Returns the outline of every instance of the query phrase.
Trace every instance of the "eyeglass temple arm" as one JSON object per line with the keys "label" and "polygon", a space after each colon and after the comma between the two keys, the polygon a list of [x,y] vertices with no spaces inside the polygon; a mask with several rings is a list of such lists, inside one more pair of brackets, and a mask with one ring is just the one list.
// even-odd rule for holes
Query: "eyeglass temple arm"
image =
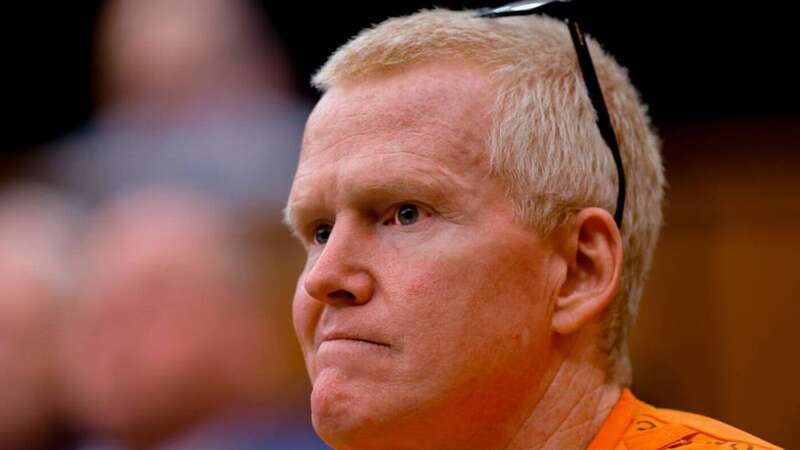
{"label": "eyeglass temple arm", "polygon": [[616,168],[618,179],[618,191],[617,202],[614,214],[614,220],[621,231],[626,195],[626,183],[621,156],[618,144],[598,79],[585,38],[578,21],[570,18],[564,18],[565,22],[569,28],[571,39],[573,43],[589,97],[595,111],[598,128],[604,141],[611,151]]}

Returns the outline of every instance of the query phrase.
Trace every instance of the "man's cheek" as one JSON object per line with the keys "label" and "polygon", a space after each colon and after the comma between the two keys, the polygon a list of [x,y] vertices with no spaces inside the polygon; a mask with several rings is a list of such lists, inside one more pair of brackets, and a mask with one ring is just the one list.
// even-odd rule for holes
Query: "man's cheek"
{"label": "man's cheek", "polygon": [[462,275],[460,269],[449,273],[445,270],[430,268],[416,277],[407,279],[401,290],[403,300],[397,304],[397,312],[392,319],[396,329],[404,329],[404,340],[426,346],[424,355],[419,356],[433,360],[447,356],[453,351],[469,345],[465,338],[466,330],[476,325],[471,319],[479,305],[480,299],[474,296],[475,292],[474,279]]}
{"label": "man's cheek", "polygon": [[293,303],[293,322],[294,330],[302,351],[308,362],[308,356],[314,351],[314,337],[316,325],[316,319],[319,315],[314,311],[320,307],[315,305],[316,301],[312,299],[303,291],[298,291],[295,295]]}

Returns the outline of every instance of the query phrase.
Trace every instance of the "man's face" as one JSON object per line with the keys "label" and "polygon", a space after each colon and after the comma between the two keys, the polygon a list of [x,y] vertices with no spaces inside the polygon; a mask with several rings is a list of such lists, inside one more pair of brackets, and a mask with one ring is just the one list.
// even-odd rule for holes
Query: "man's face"
{"label": "man's face", "polygon": [[466,437],[477,427],[463,427],[468,424],[521,422],[521,410],[536,402],[547,371],[551,343],[550,316],[556,278],[550,242],[515,220],[504,186],[489,174],[485,150],[494,90],[489,75],[470,67],[438,63],[417,66],[401,72],[337,86],[324,95],[308,122],[300,162],[289,201],[290,221],[309,251],[307,263],[298,283],[294,300],[294,323],[313,385],[311,400],[314,427],[330,444],[383,449],[401,445],[403,438],[435,445],[437,432],[445,437],[455,431]]}

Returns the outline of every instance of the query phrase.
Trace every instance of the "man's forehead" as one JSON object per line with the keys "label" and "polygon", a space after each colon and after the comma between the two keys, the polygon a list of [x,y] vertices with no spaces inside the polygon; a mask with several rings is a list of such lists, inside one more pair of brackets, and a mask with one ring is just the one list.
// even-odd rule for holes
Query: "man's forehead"
{"label": "man's forehead", "polygon": [[326,94],[317,106],[308,123],[299,165],[286,211],[287,222],[292,226],[300,210],[306,213],[322,203],[335,203],[334,196],[346,193],[351,196],[395,190],[411,196],[421,188],[438,192],[432,196],[440,198],[445,191],[470,192],[488,172],[485,144],[491,120],[490,114],[495,92],[489,73],[460,63],[447,64],[437,63],[417,66],[337,85]]}
{"label": "man's forehead", "polygon": [[465,138],[483,142],[490,125],[490,113],[495,90],[489,71],[460,62],[427,62],[373,74],[354,80],[349,80],[336,85],[326,93],[315,108],[308,122],[304,139],[304,151],[309,148],[329,147],[348,135],[370,132],[389,134],[396,132],[426,132],[452,138]]}

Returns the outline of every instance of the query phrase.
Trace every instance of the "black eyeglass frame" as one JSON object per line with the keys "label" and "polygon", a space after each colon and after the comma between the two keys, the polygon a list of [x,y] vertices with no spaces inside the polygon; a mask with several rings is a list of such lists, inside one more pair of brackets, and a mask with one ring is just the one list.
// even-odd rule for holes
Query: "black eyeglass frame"
{"label": "black eyeglass frame", "polygon": [[545,0],[543,1],[519,1],[495,8],[484,8],[476,11],[476,17],[493,18],[530,15],[535,14],[546,15],[559,19],[567,25],[579,64],[588,95],[596,114],[596,124],[604,141],[611,151],[618,175],[618,193],[614,219],[621,231],[626,195],[626,183],[622,160],[617,140],[589,50],[582,30],[578,20],[574,3],[569,0]]}

